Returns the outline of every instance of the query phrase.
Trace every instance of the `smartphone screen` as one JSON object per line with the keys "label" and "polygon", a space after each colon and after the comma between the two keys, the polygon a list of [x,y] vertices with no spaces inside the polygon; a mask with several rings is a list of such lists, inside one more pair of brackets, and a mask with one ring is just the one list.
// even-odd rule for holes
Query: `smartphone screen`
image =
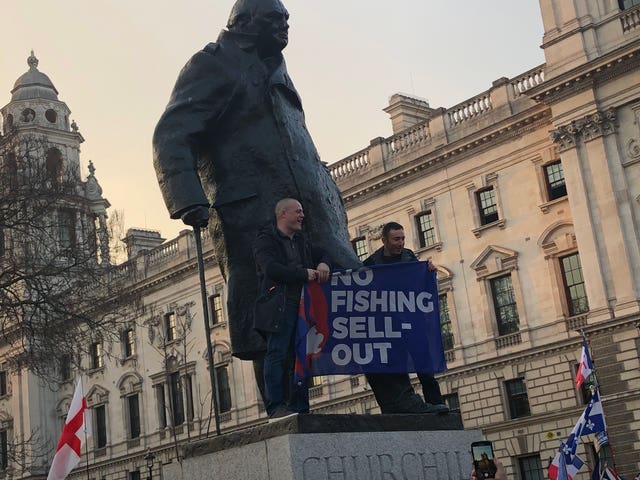
{"label": "smartphone screen", "polygon": [[494,455],[491,441],[481,441],[479,442],[473,442],[471,445],[473,461],[477,479],[495,478],[497,468],[494,462]]}

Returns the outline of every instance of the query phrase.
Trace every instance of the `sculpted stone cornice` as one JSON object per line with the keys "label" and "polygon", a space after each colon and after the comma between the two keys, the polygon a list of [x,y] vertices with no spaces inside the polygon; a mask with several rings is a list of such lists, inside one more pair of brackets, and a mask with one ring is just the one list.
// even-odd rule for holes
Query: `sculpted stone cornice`
{"label": "sculpted stone cornice", "polygon": [[[450,381],[457,378],[465,378],[470,373],[478,373],[498,370],[506,366],[517,364],[527,365],[537,358],[544,358],[555,355],[570,355],[569,357],[573,362],[575,352],[579,350],[582,340],[578,334],[569,338],[539,346],[533,346],[528,349],[473,363],[472,365],[462,365],[449,369],[441,375],[442,381]],[[633,314],[625,317],[615,318],[601,321],[592,325],[587,325],[583,330],[588,339],[611,333],[616,331],[640,328],[640,316]],[[477,345],[464,345],[464,350]]]}
{"label": "sculpted stone cornice", "polygon": [[549,124],[550,110],[546,109],[542,110],[538,109],[536,112],[518,120],[512,119],[511,123],[506,123],[500,127],[495,126],[495,130],[485,134],[479,132],[453,144],[446,145],[437,151],[421,156],[417,153],[416,159],[372,180],[368,185],[364,184],[358,185],[342,193],[345,204],[358,203],[365,201],[371,197],[386,189],[396,187],[404,182],[414,181],[416,174],[423,174],[433,168],[437,168],[445,162],[463,160],[469,156],[476,155],[485,150],[519,137],[530,131],[538,129]]}
{"label": "sculpted stone cornice", "polygon": [[616,51],[606,56],[599,58],[595,61],[545,81],[539,85],[533,87],[526,92],[533,100],[550,105],[588,89],[592,88],[598,83],[604,83],[639,67],[640,63],[640,48],[630,52],[624,53]]}
{"label": "sculpted stone cornice", "polygon": [[560,153],[561,152],[574,148],[579,141],[588,142],[595,139],[615,132],[618,126],[615,108],[611,108],[604,111],[597,111],[594,113],[572,121],[566,125],[560,126],[550,132],[551,139],[558,144]]}

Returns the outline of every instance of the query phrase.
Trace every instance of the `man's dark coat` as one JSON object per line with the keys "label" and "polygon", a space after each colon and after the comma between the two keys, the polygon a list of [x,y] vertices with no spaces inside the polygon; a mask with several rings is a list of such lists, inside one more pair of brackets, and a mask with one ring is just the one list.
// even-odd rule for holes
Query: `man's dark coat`
{"label": "man's dark coat", "polygon": [[253,330],[253,305],[256,297],[257,283],[252,247],[259,227],[273,218],[275,205],[278,200],[288,197],[299,199],[305,210],[305,228],[314,244],[330,254],[333,265],[351,268],[358,266],[359,262],[350,245],[346,216],[339,190],[320,159],[306,126],[300,99],[287,72],[282,54],[264,61],[257,56],[253,36],[223,31],[217,41],[194,55],[180,73],[169,103],[156,128],[153,139],[154,163],[160,187],[171,217],[178,218],[187,210],[197,205],[210,206],[210,229],[216,257],[228,283],[228,311],[233,354],[243,359],[256,359],[265,348],[262,338]]}
{"label": "man's dark coat", "polygon": [[[287,257],[286,246],[281,233],[279,233],[275,224],[271,222],[263,227],[260,231],[255,242],[254,249],[255,260],[260,281],[260,295],[265,295],[275,287],[282,288],[287,299],[288,288],[299,287],[308,282],[307,268],[314,268],[322,262],[330,266],[330,260],[324,251],[312,246],[307,235],[303,232],[297,232],[293,238],[297,250],[300,254],[301,266],[295,267],[287,264]],[[254,318],[256,329],[268,332],[278,331],[282,325],[283,316],[273,315],[269,315],[259,318]]]}

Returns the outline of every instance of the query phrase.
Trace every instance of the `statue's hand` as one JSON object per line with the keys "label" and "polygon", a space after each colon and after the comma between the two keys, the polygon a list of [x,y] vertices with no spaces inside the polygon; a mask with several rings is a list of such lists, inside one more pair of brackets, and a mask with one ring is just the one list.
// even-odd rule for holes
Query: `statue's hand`
{"label": "statue's hand", "polygon": [[194,227],[198,227],[203,228],[207,226],[209,218],[209,212],[207,207],[203,206],[195,206],[185,211],[181,216],[182,221],[187,225]]}

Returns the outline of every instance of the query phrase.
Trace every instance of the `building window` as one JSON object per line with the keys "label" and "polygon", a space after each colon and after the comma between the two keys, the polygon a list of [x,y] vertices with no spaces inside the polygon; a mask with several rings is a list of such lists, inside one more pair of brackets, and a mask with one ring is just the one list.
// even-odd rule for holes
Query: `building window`
{"label": "building window", "polygon": [[165,339],[167,343],[173,341],[177,338],[176,331],[176,317],[175,312],[171,312],[164,315],[165,331]]}
{"label": "building window", "polygon": [[0,469],[4,471],[8,468],[9,461],[8,450],[8,435],[7,430],[2,430],[0,433]]}
{"label": "building window", "polygon": [[367,243],[365,237],[359,237],[351,241],[353,249],[360,260],[363,261],[367,258],[368,254]]}
{"label": "building window", "polygon": [[101,405],[94,407],[94,424],[95,448],[97,449],[104,448],[107,443],[106,416],[106,409],[105,405]]}
{"label": "building window", "polygon": [[169,382],[169,390],[171,401],[173,424],[173,426],[177,426],[182,425],[185,421],[184,401],[183,396],[183,390],[179,372],[175,372],[170,375]]}
{"label": "building window", "polygon": [[476,192],[477,205],[480,218],[480,225],[486,225],[494,222],[499,219],[498,215],[497,204],[495,195],[495,191],[493,187],[490,187]]}
{"label": "building window", "polygon": [[[579,397],[583,405],[585,405],[589,403],[592,397],[592,393],[591,386],[594,385],[592,376],[588,377],[581,385],[579,389]],[[574,364],[574,379],[577,374],[578,369],[580,364]]]}
{"label": "building window", "polygon": [[131,471],[133,472],[129,472],[129,475],[128,480],[141,480],[141,476],[140,471]]}
{"label": "building window", "polygon": [[452,394],[443,395],[443,399],[445,403],[449,408],[450,412],[460,412],[460,408],[459,397],[457,393],[450,393]]}
{"label": "building window", "polygon": [[640,6],[640,0],[618,0],[619,6],[621,10],[626,10],[636,6]]}
{"label": "building window", "polygon": [[68,209],[58,209],[58,221],[59,243],[61,250],[72,250],[76,245],[75,211]]}
{"label": "building window", "polygon": [[211,317],[210,321],[212,325],[218,324],[224,321],[223,313],[223,309],[222,298],[220,294],[216,294],[209,297],[209,301]]}
{"label": "building window", "polygon": [[140,435],[140,421],[139,402],[139,398],[138,394],[134,394],[126,397],[126,401],[128,418],[128,428],[129,438],[132,439],[138,438]]}
{"label": "building window", "polygon": [[523,480],[543,480],[545,479],[541,462],[539,455],[530,455],[532,456],[520,457],[518,460],[520,472],[520,478]]}
{"label": "building window", "polygon": [[490,281],[497,324],[498,326],[498,332],[500,336],[512,334],[519,331],[519,320],[514,292],[512,283],[511,274],[491,279]]}
{"label": "building window", "polygon": [[448,306],[447,293],[439,295],[440,322],[441,328],[441,333],[444,350],[449,350],[453,349],[454,345],[454,339],[451,321],[449,313],[449,308]]}
{"label": "building window", "polygon": [[62,164],[63,166],[62,156],[61,152],[57,148],[52,148],[47,151],[46,156],[46,169],[47,179],[51,181],[52,186],[58,187],[62,181]]}
{"label": "building window", "polygon": [[5,158],[4,166],[5,166],[2,172],[3,179],[6,183],[6,186],[10,188],[17,185],[18,175],[18,168],[15,154],[13,152],[9,152]]}
{"label": "building window", "polygon": [[194,408],[193,391],[192,376],[187,373],[184,377],[184,382],[186,389],[185,393],[186,395],[186,406],[187,420],[192,421],[194,418]]}
{"label": "building window", "polygon": [[310,384],[309,394],[310,398],[316,398],[322,396],[323,392],[323,385],[325,380],[325,376],[313,376],[311,380],[311,386]]}
{"label": "building window", "polygon": [[506,391],[509,409],[510,418],[513,419],[530,416],[530,410],[527,391],[524,379],[520,378],[505,382]]}
{"label": "building window", "polygon": [[[601,465],[614,465],[613,457],[612,453],[611,448],[602,448],[598,451],[596,451],[596,446],[597,438],[594,442],[585,442],[585,449],[587,456],[587,465],[595,465],[597,459],[599,459]],[[599,476],[596,478],[600,478]]]}
{"label": "building window", "polygon": [[546,183],[548,200],[551,201],[563,197],[567,195],[566,185],[564,175],[562,164],[560,160],[559,160],[544,166],[545,178]]}
{"label": "building window", "polygon": [[167,413],[165,395],[165,390],[164,385],[160,384],[155,386],[158,414],[158,418],[159,428],[165,428],[167,425]]}
{"label": "building window", "polygon": [[418,235],[419,244],[421,248],[431,247],[436,243],[435,230],[432,211],[429,210],[419,214],[415,217]]}
{"label": "building window", "polygon": [[561,258],[560,259],[562,269],[564,288],[570,317],[576,315],[588,312],[589,309],[579,255],[578,252]]}
{"label": "building window", "polygon": [[103,367],[102,346],[101,342],[96,342],[90,345],[90,369],[98,369]]}
{"label": "building window", "polygon": [[62,381],[66,381],[71,379],[71,355],[65,354],[60,357],[59,362],[59,367],[60,377]]}
{"label": "building window", "polygon": [[7,384],[7,372],[5,371],[0,371],[0,396],[2,396],[7,395],[8,391]]}
{"label": "building window", "polygon": [[122,337],[123,351],[124,358],[128,358],[133,356],[136,354],[135,345],[135,337],[133,329],[127,329],[122,333]]}
{"label": "building window", "polygon": [[231,391],[230,386],[228,370],[228,366],[216,367],[216,373],[218,396],[217,398],[218,402],[219,413],[224,413],[230,411],[232,407]]}

